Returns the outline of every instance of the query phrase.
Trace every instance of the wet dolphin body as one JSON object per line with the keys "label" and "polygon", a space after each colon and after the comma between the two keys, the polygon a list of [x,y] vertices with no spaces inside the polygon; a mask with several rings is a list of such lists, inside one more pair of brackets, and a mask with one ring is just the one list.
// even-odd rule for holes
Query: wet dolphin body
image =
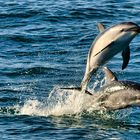
{"label": "wet dolphin body", "polygon": [[103,65],[113,57],[113,56],[122,51],[123,62],[122,69],[126,68],[126,67],[129,62],[130,54],[130,50],[129,45],[133,38],[139,33],[140,33],[140,28],[137,24],[130,22],[122,22],[124,23],[117,24],[107,29],[106,30],[102,24],[98,24],[98,27],[101,33],[97,36],[93,42],[89,51],[87,59],[87,63],[84,77],[81,83],[81,87],[82,91],[85,91],[88,83],[90,79],[92,74],[93,74],[97,71],[99,67]]}
{"label": "wet dolphin body", "polygon": [[121,109],[133,106],[140,106],[140,83],[138,83],[130,81],[119,81],[115,75],[111,70],[106,67],[105,66],[104,70],[106,81],[106,85],[101,88],[96,94],[101,95],[98,98],[98,102],[101,102],[101,106],[109,110],[112,110]]}
{"label": "wet dolphin body", "polygon": [[[115,75],[110,69],[106,68],[104,68],[105,76],[106,80],[106,84],[95,93],[92,93],[86,90],[85,91],[85,96],[89,98],[87,99],[89,100],[85,101],[84,105],[86,108],[85,110],[93,106],[97,106],[95,108],[95,110],[115,110],[122,109],[135,106],[140,106],[140,83],[138,83],[130,81],[119,81]],[[66,88],[66,90],[77,91],[80,95],[81,91],[80,88]]]}

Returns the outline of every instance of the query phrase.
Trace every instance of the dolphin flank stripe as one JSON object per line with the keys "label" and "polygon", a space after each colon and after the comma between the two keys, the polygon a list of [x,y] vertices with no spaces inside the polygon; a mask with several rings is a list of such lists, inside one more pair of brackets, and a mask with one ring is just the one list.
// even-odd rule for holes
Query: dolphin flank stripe
{"label": "dolphin flank stripe", "polygon": [[106,49],[111,45],[113,45],[114,41],[112,42],[107,46],[105,47],[93,56],[94,57],[100,53],[104,50]]}

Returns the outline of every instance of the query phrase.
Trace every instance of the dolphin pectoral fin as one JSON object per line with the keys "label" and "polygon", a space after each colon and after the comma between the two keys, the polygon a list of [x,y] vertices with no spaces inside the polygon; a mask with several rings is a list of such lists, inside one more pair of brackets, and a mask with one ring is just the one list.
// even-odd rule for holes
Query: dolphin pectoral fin
{"label": "dolphin pectoral fin", "polygon": [[[66,88],[59,88],[65,90],[78,91],[82,92],[81,87],[70,87]],[[90,95],[94,95],[92,93],[86,90],[85,89],[85,93]]]}
{"label": "dolphin pectoral fin", "polygon": [[122,70],[126,68],[129,62],[130,56],[130,50],[129,45],[125,50],[124,49],[122,53],[123,61]]}
{"label": "dolphin pectoral fin", "polygon": [[108,84],[115,81],[118,81],[117,77],[115,75],[108,67],[104,67],[103,70],[105,74],[105,82]]}
{"label": "dolphin pectoral fin", "polygon": [[101,32],[103,32],[105,29],[104,25],[101,23],[97,23],[98,30]]}

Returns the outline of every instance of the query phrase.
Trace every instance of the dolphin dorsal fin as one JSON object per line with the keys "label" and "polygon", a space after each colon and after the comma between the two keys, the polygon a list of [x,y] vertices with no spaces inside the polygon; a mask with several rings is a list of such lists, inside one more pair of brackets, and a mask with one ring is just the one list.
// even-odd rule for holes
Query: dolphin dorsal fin
{"label": "dolphin dorsal fin", "polygon": [[101,32],[103,32],[105,29],[104,25],[101,23],[97,23],[98,30]]}
{"label": "dolphin dorsal fin", "polygon": [[122,70],[126,68],[129,62],[130,56],[130,47],[128,45],[125,50],[124,49],[122,53],[123,61]]}
{"label": "dolphin dorsal fin", "polygon": [[103,70],[105,74],[105,82],[108,84],[114,81],[118,81],[117,77],[115,75],[109,68],[105,67],[104,66]]}

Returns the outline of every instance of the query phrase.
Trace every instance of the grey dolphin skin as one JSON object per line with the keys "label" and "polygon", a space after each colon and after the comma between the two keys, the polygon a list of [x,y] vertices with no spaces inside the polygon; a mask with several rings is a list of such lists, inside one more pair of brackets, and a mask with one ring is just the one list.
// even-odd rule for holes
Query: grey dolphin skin
{"label": "grey dolphin skin", "polygon": [[138,83],[130,81],[118,81],[117,77],[115,75],[111,70],[106,67],[105,66],[104,70],[106,81],[106,85],[99,89],[99,91],[95,94],[98,95],[98,102],[100,102],[102,107],[108,110],[114,110],[121,109],[134,106],[140,106],[140,83]]}
{"label": "grey dolphin skin", "polygon": [[123,62],[122,69],[126,68],[129,62],[130,54],[130,50],[129,45],[133,38],[139,33],[140,33],[140,28],[137,24],[130,22],[124,22],[115,25],[107,29],[105,29],[103,25],[99,23],[98,26],[98,27],[100,31],[99,35],[96,37],[92,44],[88,54],[86,68],[85,72],[84,77],[81,83],[81,89],[83,93],[86,89],[88,83],[92,75],[97,71],[100,66],[102,66],[108,61],[115,55],[120,52],[122,52]]}
{"label": "grey dolphin skin", "polygon": [[[140,106],[140,83],[138,83],[130,81],[119,81],[115,75],[111,70],[106,67],[105,66],[104,70],[106,82],[107,83],[96,92],[94,93],[88,92],[90,91],[85,90],[85,94],[84,95],[89,98],[86,100],[85,101],[84,105],[86,106],[86,110],[87,109],[95,105],[96,106],[95,110],[117,110],[126,108],[136,106]],[[79,88],[62,88],[62,89],[71,91],[75,91],[81,94],[81,89]]]}

